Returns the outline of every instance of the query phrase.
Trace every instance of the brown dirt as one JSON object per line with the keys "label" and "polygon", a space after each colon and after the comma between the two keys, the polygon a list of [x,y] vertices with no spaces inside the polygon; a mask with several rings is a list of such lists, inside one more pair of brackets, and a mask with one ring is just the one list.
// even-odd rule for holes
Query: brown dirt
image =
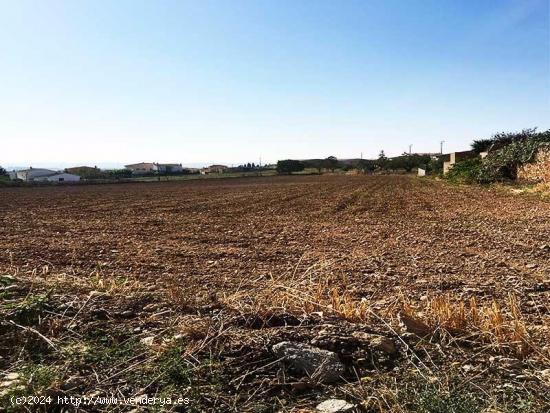
{"label": "brown dirt", "polygon": [[[69,393],[112,392],[115,388],[127,395],[178,390],[178,382],[189,380],[194,407],[210,411],[274,411],[313,407],[326,394],[336,394],[375,412],[381,405],[408,408],[409,402],[385,381],[405,380],[411,368],[423,378],[457,375],[459,381],[492,388],[509,383],[513,389],[547,387],[538,373],[548,367],[550,328],[550,203],[538,197],[512,195],[489,188],[451,186],[437,181],[401,176],[336,176],[332,175],[214,180],[210,181],[22,188],[0,188],[0,274],[14,275],[14,286],[3,296],[12,304],[2,310],[0,369],[21,372],[30,363],[53,366],[56,379],[41,390],[59,393],[69,378],[83,378]],[[507,348],[471,340],[467,343],[437,336],[422,341],[399,329],[396,316],[403,302],[413,305],[447,293],[451,302],[462,302],[475,297],[481,305],[491,306],[493,299],[503,307],[511,294],[517,298],[529,335],[530,353],[521,360],[524,369],[510,376],[497,366],[499,358],[521,358]],[[150,378],[149,386],[129,377],[120,382],[109,378],[132,365],[131,356],[98,371],[89,353],[78,369],[66,366],[69,357],[59,348],[79,342],[93,343],[103,335],[114,346],[152,336],[156,344],[143,359],[145,364],[159,359],[179,333],[184,337],[178,352],[199,378],[173,380]],[[292,384],[300,381],[278,363],[269,349],[273,343],[286,339],[318,342],[337,351],[350,367],[349,385]],[[359,345],[349,338],[353,329],[389,336],[401,347],[398,358],[360,364]],[[350,317],[334,306],[334,298],[317,295],[323,306],[294,305],[325,281],[329,280],[323,288],[342,295],[347,300],[341,309],[366,304],[375,317]],[[44,294],[46,303],[38,318],[21,317],[21,307],[31,294]],[[326,324],[338,327],[343,343],[317,339]],[[41,337],[26,330],[24,339],[16,337],[29,325],[54,342],[56,350],[48,349]],[[483,399],[484,405],[507,403],[499,391]],[[530,409],[544,409],[548,400],[537,394]],[[294,304],[276,294],[284,288],[292,291]],[[30,343],[43,343],[38,357],[33,357]],[[377,398],[378,406],[365,395],[365,385]],[[204,360],[209,360],[210,372],[204,373]],[[14,343],[29,352],[14,352]],[[357,377],[370,376],[368,385]]]}

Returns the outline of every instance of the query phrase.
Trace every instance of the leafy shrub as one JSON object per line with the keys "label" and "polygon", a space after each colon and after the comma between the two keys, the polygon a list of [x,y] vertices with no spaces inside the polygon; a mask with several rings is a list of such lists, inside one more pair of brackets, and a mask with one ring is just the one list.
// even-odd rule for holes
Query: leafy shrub
{"label": "leafy shrub", "polygon": [[454,164],[445,177],[451,181],[459,183],[475,183],[480,181],[480,174],[482,166],[482,162],[480,158],[475,158],[469,159]]}
{"label": "leafy shrub", "polygon": [[277,164],[276,169],[279,174],[290,174],[293,172],[298,172],[304,170],[305,166],[304,165],[301,161],[288,159],[289,160],[281,160],[277,162]]}
{"label": "leafy shrub", "polygon": [[533,161],[539,149],[550,141],[550,130],[540,133],[532,134],[529,136],[525,135],[515,136],[514,140],[497,150],[490,152],[483,162],[478,174],[478,181],[484,183],[499,181],[507,179],[516,179],[518,168],[523,165]]}
{"label": "leafy shrub", "polygon": [[530,139],[539,135],[536,131],[537,128],[528,128],[518,132],[501,132],[494,134],[491,138],[474,140],[470,147],[477,153],[493,150],[496,150],[514,142],[524,141]]}

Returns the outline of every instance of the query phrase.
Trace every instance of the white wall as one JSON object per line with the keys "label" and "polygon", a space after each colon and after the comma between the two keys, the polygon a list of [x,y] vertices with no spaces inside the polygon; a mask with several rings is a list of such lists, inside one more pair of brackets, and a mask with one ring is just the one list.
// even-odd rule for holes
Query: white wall
{"label": "white wall", "polygon": [[72,174],[65,173],[61,173],[59,174],[58,174],[42,178],[38,178],[34,180],[37,180],[53,182],[77,182],[80,180],[80,176]]}

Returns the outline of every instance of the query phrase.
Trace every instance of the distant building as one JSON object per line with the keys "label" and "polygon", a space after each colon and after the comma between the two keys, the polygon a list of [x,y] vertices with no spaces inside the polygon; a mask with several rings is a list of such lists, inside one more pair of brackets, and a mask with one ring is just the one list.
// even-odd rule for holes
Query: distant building
{"label": "distant building", "polygon": [[171,164],[149,163],[143,162],[135,164],[125,165],[125,168],[131,171],[135,175],[140,175],[154,173],[168,173],[181,173],[183,170],[182,164]]}
{"label": "distant building", "polygon": [[143,162],[141,163],[127,165],[124,167],[132,172],[132,174],[139,175],[158,172],[158,167],[156,163],[149,163]]}
{"label": "distant building", "polygon": [[182,169],[188,174],[199,174],[201,173],[201,169],[199,168],[186,167]]}
{"label": "distant building", "polygon": [[47,169],[39,168],[34,168],[30,168],[25,170],[13,171],[9,174],[12,180],[20,180],[28,182],[48,181],[51,182],[75,182],[80,180],[80,176],[73,174],[55,171]]}
{"label": "distant building", "polygon": [[157,169],[159,173],[168,173],[166,174],[175,173],[179,173],[183,172],[183,169],[182,164],[155,164],[157,165]]}
{"label": "distant building", "polygon": [[205,175],[208,174],[217,173],[219,174],[227,172],[229,168],[228,166],[222,165],[211,165],[211,166],[201,169],[201,174]]}
{"label": "distant building", "polygon": [[58,173],[51,175],[39,177],[34,179],[34,181],[39,181],[46,182],[44,181],[53,182],[76,182],[80,181],[80,176],[73,174],[62,172]]}

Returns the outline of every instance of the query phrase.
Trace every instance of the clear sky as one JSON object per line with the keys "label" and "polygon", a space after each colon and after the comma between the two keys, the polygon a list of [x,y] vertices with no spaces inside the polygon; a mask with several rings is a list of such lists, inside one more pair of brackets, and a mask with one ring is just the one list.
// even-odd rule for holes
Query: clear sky
{"label": "clear sky", "polygon": [[445,139],[444,151],[467,149],[472,139],[487,137],[495,132],[529,127],[550,128],[550,45],[548,0],[358,0],[258,0],[254,1],[114,0],[0,0],[0,165],[27,165],[121,164],[140,161],[179,162],[184,164],[257,162],[261,154],[264,163],[284,158],[336,157],[375,157],[382,148],[389,155],[398,155],[413,144],[413,151],[439,151],[439,141]]}

